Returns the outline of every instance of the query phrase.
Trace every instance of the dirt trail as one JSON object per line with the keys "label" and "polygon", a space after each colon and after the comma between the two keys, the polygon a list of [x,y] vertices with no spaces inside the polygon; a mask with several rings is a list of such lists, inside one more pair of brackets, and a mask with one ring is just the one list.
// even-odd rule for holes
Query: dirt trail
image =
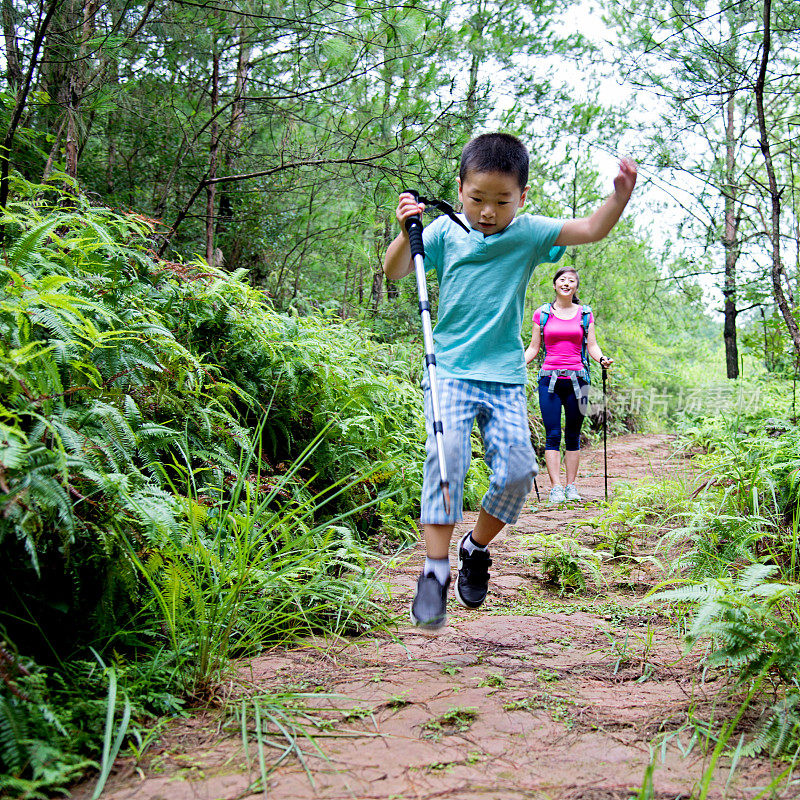
{"label": "dirt trail", "polygon": [[[231,800],[258,796],[290,800],[415,798],[577,800],[627,800],[638,795],[651,755],[651,743],[659,732],[673,736],[664,750],[658,749],[650,799],[689,798],[708,761],[698,746],[684,759],[676,743],[690,740],[689,714],[702,720],[712,715],[717,682],[700,683],[697,656],[681,659],[682,645],[671,624],[652,607],[636,603],[657,580],[645,564],[601,591],[561,597],[543,584],[540,566],[526,558],[525,536],[537,532],[568,534],[567,521],[599,513],[590,502],[568,508],[537,504],[533,495],[524,515],[492,546],[492,580],[487,605],[476,613],[452,604],[448,628],[431,634],[404,625],[395,637],[388,634],[351,643],[333,642],[270,653],[249,662],[228,689],[231,694],[291,687],[318,687],[337,696],[318,696],[311,701],[332,721],[319,740],[325,759],[304,746],[313,784],[296,758],[287,759],[269,777],[266,792],[251,790],[261,773],[253,744],[246,755],[235,727],[220,732],[219,713],[176,723],[138,768],[121,759],[104,798]],[[663,436],[630,436],[615,440],[609,447],[610,481],[672,476],[686,470],[685,462],[668,458],[668,439]],[[727,760],[719,769],[708,798],[751,798],[772,779],[769,763],[747,759],[725,790],[729,767]],[[390,571],[391,603],[404,618],[423,552],[419,546]],[[603,448],[584,454],[579,485],[588,502],[603,495]],[[771,797],[800,797],[799,787]],[[474,514],[458,530],[468,531]]]}

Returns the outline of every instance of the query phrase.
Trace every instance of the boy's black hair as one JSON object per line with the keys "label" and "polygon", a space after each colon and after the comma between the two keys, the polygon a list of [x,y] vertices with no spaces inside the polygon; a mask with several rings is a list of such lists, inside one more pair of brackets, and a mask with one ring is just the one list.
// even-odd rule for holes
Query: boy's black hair
{"label": "boy's black hair", "polygon": [[469,172],[497,172],[512,175],[517,179],[520,189],[524,190],[527,185],[529,170],[529,156],[526,146],[514,135],[503,133],[489,133],[480,135],[467,143],[462,152],[459,175],[462,185]]}

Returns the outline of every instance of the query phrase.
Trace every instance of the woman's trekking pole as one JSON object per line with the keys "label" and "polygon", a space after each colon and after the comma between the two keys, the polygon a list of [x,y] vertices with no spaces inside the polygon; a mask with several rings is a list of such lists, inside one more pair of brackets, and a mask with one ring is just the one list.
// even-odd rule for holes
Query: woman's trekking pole
{"label": "woman's trekking pole", "polygon": [[[430,385],[433,430],[435,435],[440,475],[440,484],[443,496],[445,511],[449,517],[451,503],[444,447],[444,434],[440,408],[430,309],[424,264],[423,225],[420,215],[416,215],[405,220],[405,226],[408,231],[414,265],[419,301],[419,310],[422,324],[426,366]],[[469,233],[469,229],[456,217],[453,208],[444,202],[422,198],[415,190],[404,190],[412,195],[417,203],[438,207]]]}
{"label": "woman's trekking pole", "polygon": [[604,455],[604,476],[605,500],[608,501],[608,476],[607,453],[607,414],[606,391],[606,382],[607,370],[605,366],[602,366],[603,403],[603,433]]}

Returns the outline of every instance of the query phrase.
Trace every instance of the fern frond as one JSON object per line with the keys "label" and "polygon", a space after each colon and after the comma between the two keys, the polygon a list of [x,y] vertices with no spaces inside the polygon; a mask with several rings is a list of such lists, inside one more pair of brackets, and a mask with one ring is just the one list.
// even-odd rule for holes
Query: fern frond
{"label": "fern frond", "polygon": [[2,772],[13,773],[19,773],[25,765],[25,743],[28,733],[28,729],[24,715],[14,698],[0,695],[0,766],[2,766]]}
{"label": "fern frond", "polygon": [[8,265],[15,271],[30,269],[33,255],[41,248],[44,241],[47,237],[61,222],[58,218],[50,218],[36,226],[30,231],[15,242],[8,253]]}

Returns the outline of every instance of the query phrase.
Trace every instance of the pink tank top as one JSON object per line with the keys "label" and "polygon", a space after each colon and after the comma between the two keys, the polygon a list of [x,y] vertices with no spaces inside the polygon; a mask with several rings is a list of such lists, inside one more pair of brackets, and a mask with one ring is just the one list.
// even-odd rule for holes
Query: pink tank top
{"label": "pink tank top", "polygon": [[[577,312],[572,319],[564,320],[559,318],[551,311],[544,329],[544,343],[546,356],[542,368],[546,370],[566,369],[571,370],[580,370],[584,368],[581,359],[581,353],[583,338],[582,315],[582,306],[575,305]],[[536,309],[533,316],[533,322],[535,326],[540,326],[540,310]],[[594,320],[590,311],[589,318],[590,325]]]}

